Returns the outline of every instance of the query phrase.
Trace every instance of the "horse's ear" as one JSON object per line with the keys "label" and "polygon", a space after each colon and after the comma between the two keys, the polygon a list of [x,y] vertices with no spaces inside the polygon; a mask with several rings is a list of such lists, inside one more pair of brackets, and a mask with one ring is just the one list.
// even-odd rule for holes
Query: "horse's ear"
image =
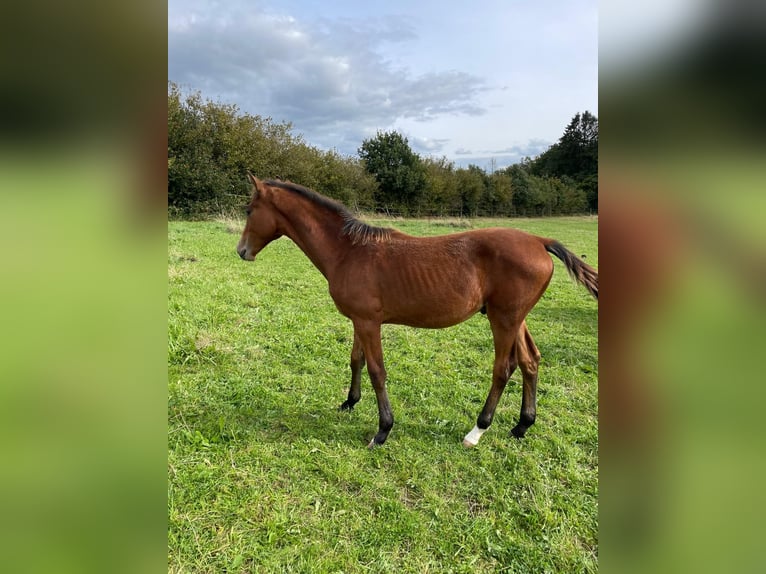
{"label": "horse's ear", "polygon": [[260,194],[260,190],[259,181],[250,171],[247,171],[247,175],[248,181],[252,184],[255,194],[256,199]]}

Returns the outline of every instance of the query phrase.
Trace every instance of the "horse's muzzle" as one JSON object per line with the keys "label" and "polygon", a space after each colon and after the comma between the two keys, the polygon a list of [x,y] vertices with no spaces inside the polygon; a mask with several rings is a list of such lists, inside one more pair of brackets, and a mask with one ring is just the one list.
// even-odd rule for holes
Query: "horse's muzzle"
{"label": "horse's muzzle", "polygon": [[243,260],[247,260],[246,257],[247,251],[246,247],[244,247],[238,250],[239,257],[240,256]]}

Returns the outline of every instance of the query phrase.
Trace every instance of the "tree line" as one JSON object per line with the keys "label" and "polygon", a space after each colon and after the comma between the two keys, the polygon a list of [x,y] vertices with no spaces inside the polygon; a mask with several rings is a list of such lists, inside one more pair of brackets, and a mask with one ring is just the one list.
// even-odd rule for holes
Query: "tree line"
{"label": "tree line", "polygon": [[314,189],[343,203],[353,210],[411,216],[541,216],[597,212],[598,119],[588,112],[576,114],[557,143],[535,158],[526,158],[519,164],[489,172],[475,165],[463,168],[444,158],[422,157],[410,148],[407,138],[395,131],[381,132],[362,142],[356,156],[343,155],[334,150],[321,150],[305,142],[302,136],[295,134],[291,124],[241,112],[237,106],[205,100],[199,92],[184,95],[176,84],[168,82],[168,205],[170,217],[201,218],[230,213],[241,208],[248,198],[249,190],[244,174],[248,170],[261,177],[289,180]]}

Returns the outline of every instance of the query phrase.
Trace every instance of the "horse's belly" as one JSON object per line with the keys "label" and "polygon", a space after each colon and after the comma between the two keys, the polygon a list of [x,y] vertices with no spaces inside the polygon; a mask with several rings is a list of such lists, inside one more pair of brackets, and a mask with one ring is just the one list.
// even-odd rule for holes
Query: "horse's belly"
{"label": "horse's belly", "polygon": [[391,324],[399,324],[417,328],[438,329],[454,326],[470,318],[475,312],[459,316],[447,317],[423,317],[422,319],[414,316],[393,317],[384,321],[384,323]]}
{"label": "horse's belly", "polygon": [[359,267],[351,270],[342,281],[330,284],[330,292],[340,312],[353,320],[358,318],[425,328],[443,328],[458,324],[478,312],[485,303],[484,284],[475,268],[464,261],[449,260],[449,264],[443,261],[415,266],[399,262],[395,264],[388,260],[386,268],[381,264],[371,269]]}
{"label": "horse's belly", "polygon": [[483,289],[475,274],[463,272],[449,274],[443,267],[440,272],[414,280],[406,276],[399,278],[398,283],[389,285],[387,289],[381,293],[384,313],[387,322],[427,328],[442,328],[458,324],[476,313],[484,303]]}
{"label": "horse's belly", "polygon": [[479,311],[484,303],[480,300],[472,301],[465,300],[458,303],[453,303],[449,305],[441,305],[433,301],[425,301],[419,304],[399,306],[387,309],[384,320],[385,323],[401,324],[421,328],[443,328],[455,325],[464,321]]}

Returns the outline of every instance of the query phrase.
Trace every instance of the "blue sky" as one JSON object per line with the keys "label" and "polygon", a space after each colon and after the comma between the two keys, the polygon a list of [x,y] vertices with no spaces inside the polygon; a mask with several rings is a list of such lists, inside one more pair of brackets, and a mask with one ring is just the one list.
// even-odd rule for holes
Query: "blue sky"
{"label": "blue sky", "polygon": [[477,0],[470,2],[418,0],[308,2],[304,0],[252,1],[168,0],[168,79],[211,99],[238,105],[242,111],[292,123],[309,144],[354,156],[363,140],[380,130],[396,130],[406,135],[413,149],[423,155],[444,156],[462,166],[472,162],[486,169],[494,158],[496,168],[517,162],[521,157],[537,155],[557,140],[574,114],[586,110],[598,115],[598,21],[596,0],[535,1]]}

